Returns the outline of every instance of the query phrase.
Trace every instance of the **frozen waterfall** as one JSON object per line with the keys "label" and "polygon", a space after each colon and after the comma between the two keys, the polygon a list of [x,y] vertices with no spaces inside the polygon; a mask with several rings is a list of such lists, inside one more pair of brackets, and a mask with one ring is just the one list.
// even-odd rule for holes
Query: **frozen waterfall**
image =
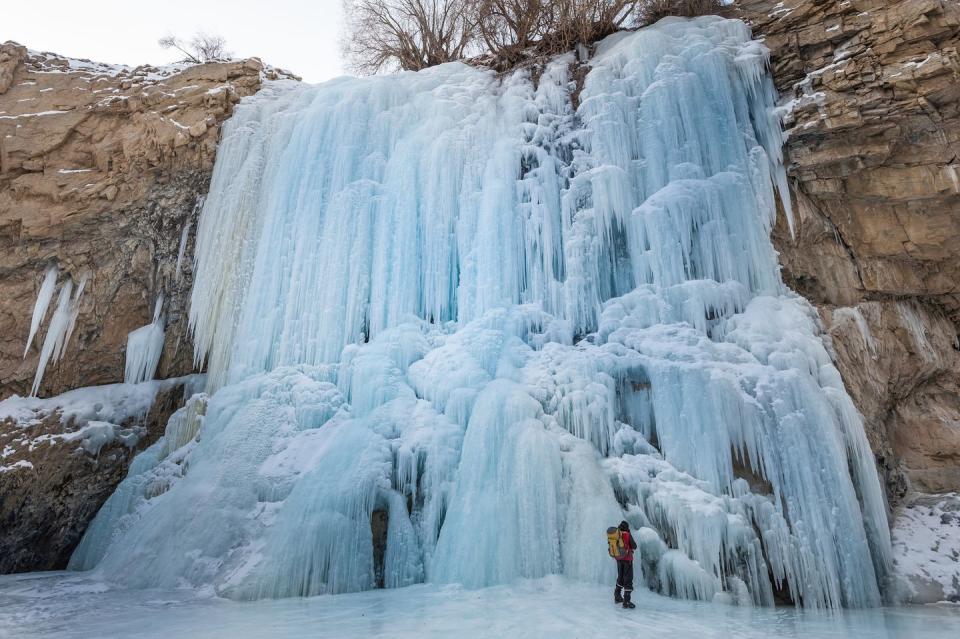
{"label": "frozen waterfall", "polygon": [[210,586],[225,597],[252,598],[335,593],[429,581],[481,586],[555,573],[613,584],[614,565],[606,554],[605,528],[626,517],[638,533],[638,582],[664,594],[765,606],[786,598],[808,607],[879,605],[890,565],[888,529],[881,489],[860,420],[825,347],[815,309],[782,286],[769,234],[786,184],[765,50],[740,21],[707,18],[673,19],[601,42],[579,87],[571,55],[554,60],[535,77],[525,69],[504,77],[458,63],[386,77],[336,80],[316,87],[276,81],[240,104],[224,130],[210,193],[198,222],[191,315],[198,363],[208,366],[208,396],[198,396],[170,420],[165,437],[136,459],[129,475],[98,515],[70,563],[135,587]]}

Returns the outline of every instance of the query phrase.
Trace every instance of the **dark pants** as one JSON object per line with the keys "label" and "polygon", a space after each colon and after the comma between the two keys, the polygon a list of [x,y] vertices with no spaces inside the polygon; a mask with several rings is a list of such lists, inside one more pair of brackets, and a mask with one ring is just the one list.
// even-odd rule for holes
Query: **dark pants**
{"label": "dark pants", "polygon": [[616,593],[619,594],[623,589],[623,597],[625,601],[630,601],[630,595],[633,589],[633,560],[617,560],[617,576]]}

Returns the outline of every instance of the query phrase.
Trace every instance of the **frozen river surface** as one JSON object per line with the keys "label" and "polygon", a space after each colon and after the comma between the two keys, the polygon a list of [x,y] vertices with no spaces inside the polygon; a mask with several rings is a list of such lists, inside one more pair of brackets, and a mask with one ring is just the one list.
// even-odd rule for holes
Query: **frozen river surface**
{"label": "frozen river surface", "polygon": [[670,639],[728,637],[914,639],[960,637],[960,606],[948,605],[815,613],[786,608],[768,609],[735,607],[677,600],[646,593],[637,593],[637,609],[629,612],[613,605],[608,589],[555,577],[477,590],[425,585],[397,589],[298,599],[266,600],[242,603],[202,595],[193,590],[158,591],[115,590],[88,576],[68,573],[38,573],[0,577],[0,636],[22,639],[55,637],[144,639],[164,637],[219,638],[418,637],[550,637],[658,637]]}

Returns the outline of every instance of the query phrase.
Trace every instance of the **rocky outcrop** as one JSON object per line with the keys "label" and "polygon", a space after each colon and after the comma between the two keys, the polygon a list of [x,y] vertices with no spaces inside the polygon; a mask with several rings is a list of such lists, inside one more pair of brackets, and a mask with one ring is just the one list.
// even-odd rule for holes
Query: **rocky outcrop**
{"label": "rocky outcrop", "polygon": [[869,436],[887,480],[889,497],[895,503],[911,488],[925,493],[960,489],[960,361],[957,340],[960,304],[960,172],[960,4],[947,0],[745,0],[737,3],[740,11],[770,48],[774,78],[783,99],[787,130],[786,151],[797,221],[795,237],[781,218],[774,233],[786,282],[818,306],[833,342],[843,380],[865,418]]}
{"label": "rocky outcrop", "polygon": [[123,478],[134,455],[160,437],[171,414],[182,404],[185,393],[195,390],[196,376],[134,385],[121,384],[81,389],[47,400],[13,398],[0,403],[0,574],[24,571],[62,569],[94,516]]}
{"label": "rocky outcrop", "polygon": [[34,303],[47,265],[58,264],[60,283],[87,277],[75,328],[60,362],[48,366],[38,395],[48,397],[72,388],[122,381],[127,333],[151,321],[156,297],[163,292],[167,331],[159,377],[187,374],[192,367],[192,347],[186,327],[186,298],[191,282],[190,259],[184,260],[179,273],[176,268],[181,232],[195,220],[199,202],[208,187],[221,124],[241,97],[257,92],[264,78],[277,76],[255,59],[198,65],[175,65],[162,69],[146,66],[130,69],[30,52],[19,44],[0,44],[0,292],[5,302],[0,308],[0,398],[29,392],[37,365],[43,332],[23,357]]}

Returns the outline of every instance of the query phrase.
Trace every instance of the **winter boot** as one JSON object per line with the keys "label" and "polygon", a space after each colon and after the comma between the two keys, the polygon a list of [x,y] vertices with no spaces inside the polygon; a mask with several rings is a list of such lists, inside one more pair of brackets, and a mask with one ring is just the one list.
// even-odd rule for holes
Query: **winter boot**
{"label": "winter boot", "polygon": [[619,604],[623,602],[623,598],[621,594],[621,589],[618,585],[615,589],[614,594],[614,600],[615,604]]}
{"label": "winter boot", "polygon": [[636,607],[631,601],[631,591],[625,589],[623,597],[622,605],[624,609],[632,609]]}

